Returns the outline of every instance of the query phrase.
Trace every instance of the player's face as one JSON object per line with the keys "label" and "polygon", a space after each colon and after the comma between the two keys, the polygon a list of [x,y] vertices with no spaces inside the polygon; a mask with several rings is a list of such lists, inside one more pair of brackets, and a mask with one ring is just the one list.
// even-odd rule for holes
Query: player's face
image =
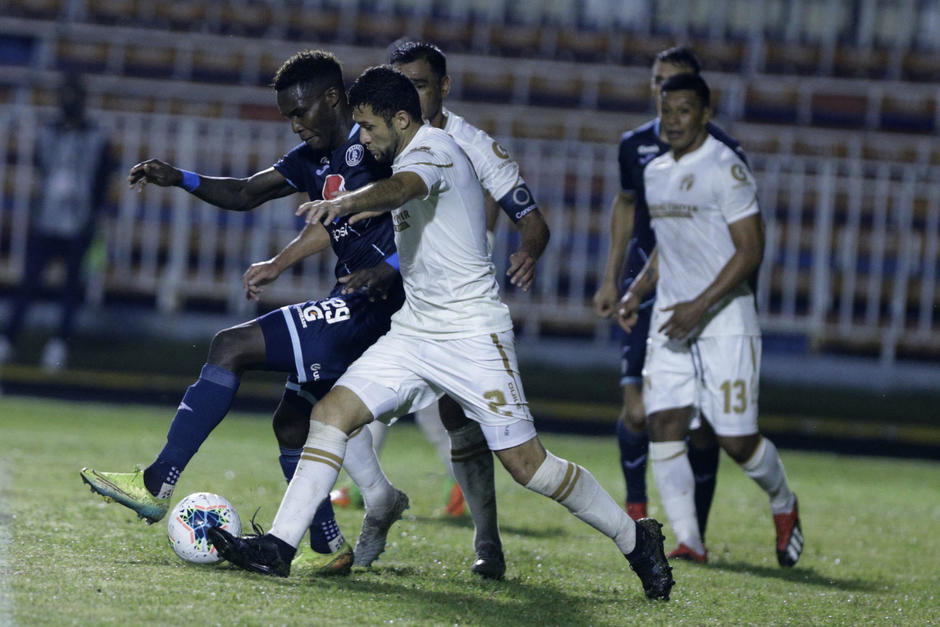
{"label": "player's face", "polygon": [[443,100],[449,90],[449,77],[438,78],[426,59],[418,59],[412,62],[394,65],[394,67],[406,75],[411,81],[418,93],[422,112],[422,117],[434,123],[441,114]]}
{"label": "player's face", "polygon": [[326,100],[327,91],[319,92],[304,84],[296,84],[277,92],[277,103],[280,113],[290,122],[292,131],[299,135],[302,141],[315,150],[327,150],[335,147],[331,145],[335,132],[335,125],[331,106]]}
{"label": "player's face", "polygon": [[676,90],[662,93],[660,101],[660,111],[663,139],[668,143],[676,159],[681,156],[699,147],[707,137],[707,130],[706,126],[711,114],[710,108],[704,105],[697,94],[690,90]]}
{"label": "player's face", "polygon": [[391,163],[398,151],[399,141],[399,135],[394,126],[394,117],[392,123],[386,122],[384,118],[374,113],[370,105],[359,105],[353,109],[353,119],[360,127],[360,142],[366,147],[379,163]]}
{"label": "player's face", "polygon": [[667,62],[663,62],[656,60],[653,66],[650,84],[652,96],[658,107],[660,99],[660,90],[663,83],[672,76],[684,73],[690,73],[691,69],[685,66]]}

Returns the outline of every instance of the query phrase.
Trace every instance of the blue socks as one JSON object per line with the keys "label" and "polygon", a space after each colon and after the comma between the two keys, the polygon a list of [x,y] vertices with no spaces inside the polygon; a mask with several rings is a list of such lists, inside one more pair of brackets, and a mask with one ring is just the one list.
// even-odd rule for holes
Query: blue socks
{"label": "blue socks", "polygon": [[707,521],[716,487],[716,477],[720,454],[720,447],[716,446],[712,448],[702,449],[688,445],[688,456],[695,481],[695,487],[694,496],[700,534],[704,542]]}
{"label": "blue socks", "polygon": [[144,472],[144,481],[148,490],[157,497],[168,498],[172,493],[180,474],[211,432],[222,420],[228,412],[240,383],[240,377],[226,369],[208,363],[203,366],[199,379],[187,389],[178,408],[167,435],[167,442],[155,461]]}
{"label": "blue socks", "polygon": [[[315,552],[323,554],[330,554],[340,549],[345,540],[335,519],[335,514],[329,497],[327,497],[316,512],[312,523],[309,529],[310,545]],[[279,460],[285,479],[289,482],[293,475],[304,449],[292,449],[281,446]]]}
{"label": "blue socks", "polygon": [[616,429],[620,451],[620,459],[627,490],[627,502],[634,503],[647,503],[647,496],[645,476],[646,472],[649,439],[646,431],[640,432],[633,432],[626,428],[622,421],[618,419]]}

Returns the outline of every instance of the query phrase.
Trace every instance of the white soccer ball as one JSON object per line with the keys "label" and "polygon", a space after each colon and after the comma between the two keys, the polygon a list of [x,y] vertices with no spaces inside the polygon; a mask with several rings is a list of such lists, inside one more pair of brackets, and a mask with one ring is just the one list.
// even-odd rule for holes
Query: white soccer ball
{"label": "white soccer ball", "polygon": [[188,562],[203,564],[212,564],[222,560],[207,536],[207,530],[211,527],[219,527],[236,536],[241,534],[241,522],[237,511],[227,499],[216,494],[205,492],[198,492],[186,496],[174,508],[169,518],[167,530],[168,537],[174,551],[180,558]]}

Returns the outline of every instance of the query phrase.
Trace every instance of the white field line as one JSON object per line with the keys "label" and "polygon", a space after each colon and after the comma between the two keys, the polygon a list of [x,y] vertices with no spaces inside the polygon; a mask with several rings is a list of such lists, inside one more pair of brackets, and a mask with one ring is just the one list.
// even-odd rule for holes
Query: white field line
{"label": "white field line", "polygon": [[9,493],[6,489],[8,478],[5,466],[0,462],[0,626],[14,625],[12,587],[9,575],[11,568],[8,562],[9,556],[9,548],[12,541],[12,513],[8,503]]}

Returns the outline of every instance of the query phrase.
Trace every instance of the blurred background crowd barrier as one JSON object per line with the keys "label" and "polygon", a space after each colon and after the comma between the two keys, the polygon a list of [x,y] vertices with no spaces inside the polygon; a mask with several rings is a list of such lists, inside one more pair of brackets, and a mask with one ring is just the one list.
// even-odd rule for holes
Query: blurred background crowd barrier
{"label": "blurred background crowd barrier", "polygon": [[[693,45],[713,88],[718,122],[744,145],[757,179],[768,239],[757,295],[769,361],[782,354],[797,371],[808,355],[861,356],[881,370],[910,363],[936,376],[940,342],[940,0],[529,1],[439,0],[260,1],[246,0],[0,0],[0,202],[0,296],[14,285],[22,272],[27,219],[40,184],[33,157],[37,122],[55,114],[55,88],[63,71],[80,71],[86,78],[90,116],[110,132],[119,169],[111,187],[98,243],[89,259],[83,326],[93,329],[99,309],[131,305],[145,315],[213,314],[216,329],[254,316],[257,310],[243,298],[240,276],[250,263],[270,256],[296,234],[296,195],[244,214],[218,211],[180,190],[149,187],[140,195],[123,181],[132,164],[153,156],[205,174],[241,176],[268,167],[298,141],[278,115],[269,81],[280,63],[300,48],[325,47],[342,59],[347,79],[384,60],[385,46],[402,35],[431,40],[444,48],[455,87],[446,105],[496,137],[515,156],[552,229],[552,239],[538,269],[537,285],[530,294],[503,287],[526,346],[545,347],[560,339],[578,350],[553,357],[562,363],[576,353],[616,368],[611,322],[595,318],[590,304],[606,259],[610,201],[618,191],[617,142],[621,133],[651,118],[649,67],[655,52],[683,42]],[[283,277],[265,292],[265,308],[325,294],[332,284],[332,259],[328,254]],[[503,219],[494,257],[503,270],[517,238]],[[827,368],[824,375],[838,379],[840,368]],[[173,327],[185,336],[186,322]]]}

